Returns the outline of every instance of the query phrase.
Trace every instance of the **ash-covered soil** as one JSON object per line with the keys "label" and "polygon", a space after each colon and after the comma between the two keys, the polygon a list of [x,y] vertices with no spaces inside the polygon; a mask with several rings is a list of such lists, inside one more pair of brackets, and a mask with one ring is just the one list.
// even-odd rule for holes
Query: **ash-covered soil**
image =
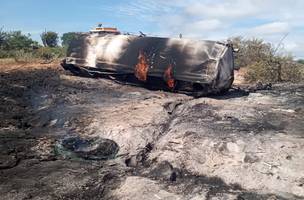
{"label": "ash-covered soil", "polygon": [[240,200],[257,199],[304,199],[304,84],[287,84],[274,85],[272,90],[261,90],[248,94],[240,90],[235,90],[220,96],[193,98],[189,96],[159,91],[150,91],[143,88],[117,84],[111,80],[86,78],[73,76],[56,65],[0,67],[0,199],[151,199],[187,199],[191,200],[208,199],[236,199]]}

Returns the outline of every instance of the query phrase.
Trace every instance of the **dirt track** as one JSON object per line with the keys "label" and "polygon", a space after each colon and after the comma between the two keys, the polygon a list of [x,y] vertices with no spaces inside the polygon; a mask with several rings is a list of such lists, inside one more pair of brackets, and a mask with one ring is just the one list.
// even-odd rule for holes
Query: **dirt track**
{"label": "dirt track", "polygon": [[[274,85],[273,90],[261,91],[247,95],[236,91],[220,96],[195,99],[189,96],[158,91],[150,91],[144,88],[121,85],[105,79],[92,79],[73,76],[63,70],[57,65],[51,66],[1,66],[0,71],[0,199],[193,199],[304,199],[304,84],[292,85],[288,84]],[[83,147],[90,138],[98,144],[104,143],[92,152],[83,152]],[[67,138],[88,139],[69,146],[65,142]],[[80,144],[79,151],[68,148],[78,148]]]}

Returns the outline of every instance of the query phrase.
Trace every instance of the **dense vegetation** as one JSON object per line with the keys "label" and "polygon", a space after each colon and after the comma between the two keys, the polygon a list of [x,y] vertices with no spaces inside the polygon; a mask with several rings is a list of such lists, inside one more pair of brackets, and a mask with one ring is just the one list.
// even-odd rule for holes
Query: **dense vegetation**
{"label": "dense vegetation", "polygon": [[271,43],[266,43],[260,39],[244,39],[240,37],[234,37],[236,38],[231,38],[229,42],[233,44],[234,48],[238,49],[238,52],[235,57],[235,62],[236,68],[246,68],[246,72],[245,77],[248,82],[281,82],[286,81],[295,82],[304,81],[304,64],[303,60],[295,61],[291,55],[286,55],[278,53],[280,47],[280,43],[275,48]]}
{"label": "dense vegetation", "polygon": [[58,45],[58,34],[55,32],[50,31],[46,31],[41,34],[41,38],[42,42],[45,47],[57,47]]}
{"label": "dense vegetation", "polygon": [[6,32],[0,29],[0,58],[14,58],[16,61],[31,62],[38,60],[51,61],[65,57],[66,50],[69,43],[69,38],[61,37],[63,46],[59,46],[59,37],[57,33],[50,31],[46,31],[41,34],[41,41],[43,45],[39,44],[38,42],[31,39],[31,35],[26,35],[19,31],[10,31]]}
{"label": "dense vegetation", "polygon": [[66,47],[70,45],[71,41],[75,40],[75,39],[79,38],[79,34],[78,34],[75,32],[67,32],[69,33],[64,33],[61,38],[62,44],[62,46],[66,46]]}
{"label": "dense vegetation", "polygon": [[[265,43],[262,39],[244,39],[240,37],[235,37],[228,40],[233,44],[234,48],[240,50],[236,54],[235,60],[236,68],[246,68],[246,72],[245,77],[248,82],[255,82],[259,81],[264,82],[278,82],[287,81],[296,82],[304,80],[304,60],[295,61],[291,55],[278,54],[278,47],[275,47],[269,43]],[[51,61],[65,57],[64,56],[67,48],[72,40],[76,39],[79,35],[74,32],[65,33],[60,37],[61,41],[61,47],[59,44],[59,36],[56,32],[50,31],[46,31],[41,34],[41,41],[43,45],[40,44],[36,41],[32,40],[30,35],[26,35],[19,31],[14,31],[6,32],[0,29],[0,58],[13,58],[17,61],[31,62],[35,60]]]}
{"label": "dense vegetation", "polygon": [[38,46],[38,43],[34,41],[30,38],[30,35],[25,35],[21,33],[21,31],[4,32],[0,30],[0,58],[13,57],[15,56],[22,51],[27,53],[32,51],[35,46]]}

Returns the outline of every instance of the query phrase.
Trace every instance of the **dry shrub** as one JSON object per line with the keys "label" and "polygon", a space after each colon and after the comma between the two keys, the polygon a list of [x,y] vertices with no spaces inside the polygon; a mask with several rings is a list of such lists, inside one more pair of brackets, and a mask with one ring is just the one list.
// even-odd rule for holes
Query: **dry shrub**
{"label": "dry shrub", "polygon": [[274,77],[274,72],[268,64],[267,62],[261,61],[260,61],[247,66],[247,71],[245,75],[245,80],[249,82],[257,82],[259,81],[264,82],[268,81],[273,82]]}
{"label": "dry shrub", "polygon": [[19,50],[14,52],[14,58],[16,62],[29,63],[37,61],[37,58],[33,52],[28,52],[23,50]]}
{"label": "dry shrub", "polygon": [[37,57],[45,61],[47,61],[59,59],[64,57],[66,49],[62,47],[42,47],[37,50],[36,55]]}
{"label": "dry shrub", "polygon": [[245,80],[249,82],[272,82],[272,83],[285,81],[292,82],[298,82],[304,80],[304,65],[299,62],[295,62],[293,56],[280,54],[277,53],[278,47],[274,47],[274,45],[267,43],[260,39],[244,39],[241,37],[236,37],[228,40],[234,47],[239,49],[239,52],[235,54],[235,61],[236,69],[243,67],[246,68]]}
{"label": "dry shrub", "polygon": [[294,82],[294,83],[304,81],[304,66],[303,64],[295,63],[289,63],[291,64],[286,63],[282,68],[282,79],[283,81],[287,81]]}
{"label": "dry shrub", "polygon": [[245,80],[249,82],[273,82],[271,83],[280,82],[299,82],[304,80],[304,75],[303,73],[304,65],[296,63],[291,60],[282,58],[279,58],[274,61],[262,61],[254,63],[248,66],[247,67],[247,72],[245,75]]}

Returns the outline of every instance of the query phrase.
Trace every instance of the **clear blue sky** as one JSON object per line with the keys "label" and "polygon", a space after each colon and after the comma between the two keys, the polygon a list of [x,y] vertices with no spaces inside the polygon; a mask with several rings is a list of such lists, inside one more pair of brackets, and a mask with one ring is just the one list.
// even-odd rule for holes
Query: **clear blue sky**
{"label": "clear blue sky", "polygon": [[60,34],[71,31],[87,31],[100,22],[110,26],[114,26],[123,31],[137,33],[139,30],[152,35],[169,36],[177,36],[181,32],[185,37],[206,39],[223,40],[231,36],[258,37],[275,44],[288,32],[288,37],[284,40],[284,44],[286,51],[291,52],[298,58],[304,58],[304,17],[303,13],[304,7],[304,1],[300,0],[225,0],[172,0],[168,1],[156,0],[76,0],[0,0],[0,26],[7,30],[21,30],[25,33],[30,33],[34,39],[39,40],[39,36],[45,29],[55,31]]}
{"label": "clear blue sky", "polygon": [[143,19],[140,19],[141,16],[133,16],[133,13],[126,13],[129,11],[122,11],[124,5],[128,5],[130,1],[122,0],[110,0],[112,1],[92,0],[88,1],[82,0],[40,0],[0,0],[1,4],[0,15],[0,26],[3,26],[5,30],[13,30],[17,29],[34,34],[41,33],[44,29],[56,31],[60,33],[71,31],[87,31],[98,23],[100,22],[110,26],[115,26],[125,31],[138,32],[139,30],[152,31],[155,29],[147,22],[145,23]]}

